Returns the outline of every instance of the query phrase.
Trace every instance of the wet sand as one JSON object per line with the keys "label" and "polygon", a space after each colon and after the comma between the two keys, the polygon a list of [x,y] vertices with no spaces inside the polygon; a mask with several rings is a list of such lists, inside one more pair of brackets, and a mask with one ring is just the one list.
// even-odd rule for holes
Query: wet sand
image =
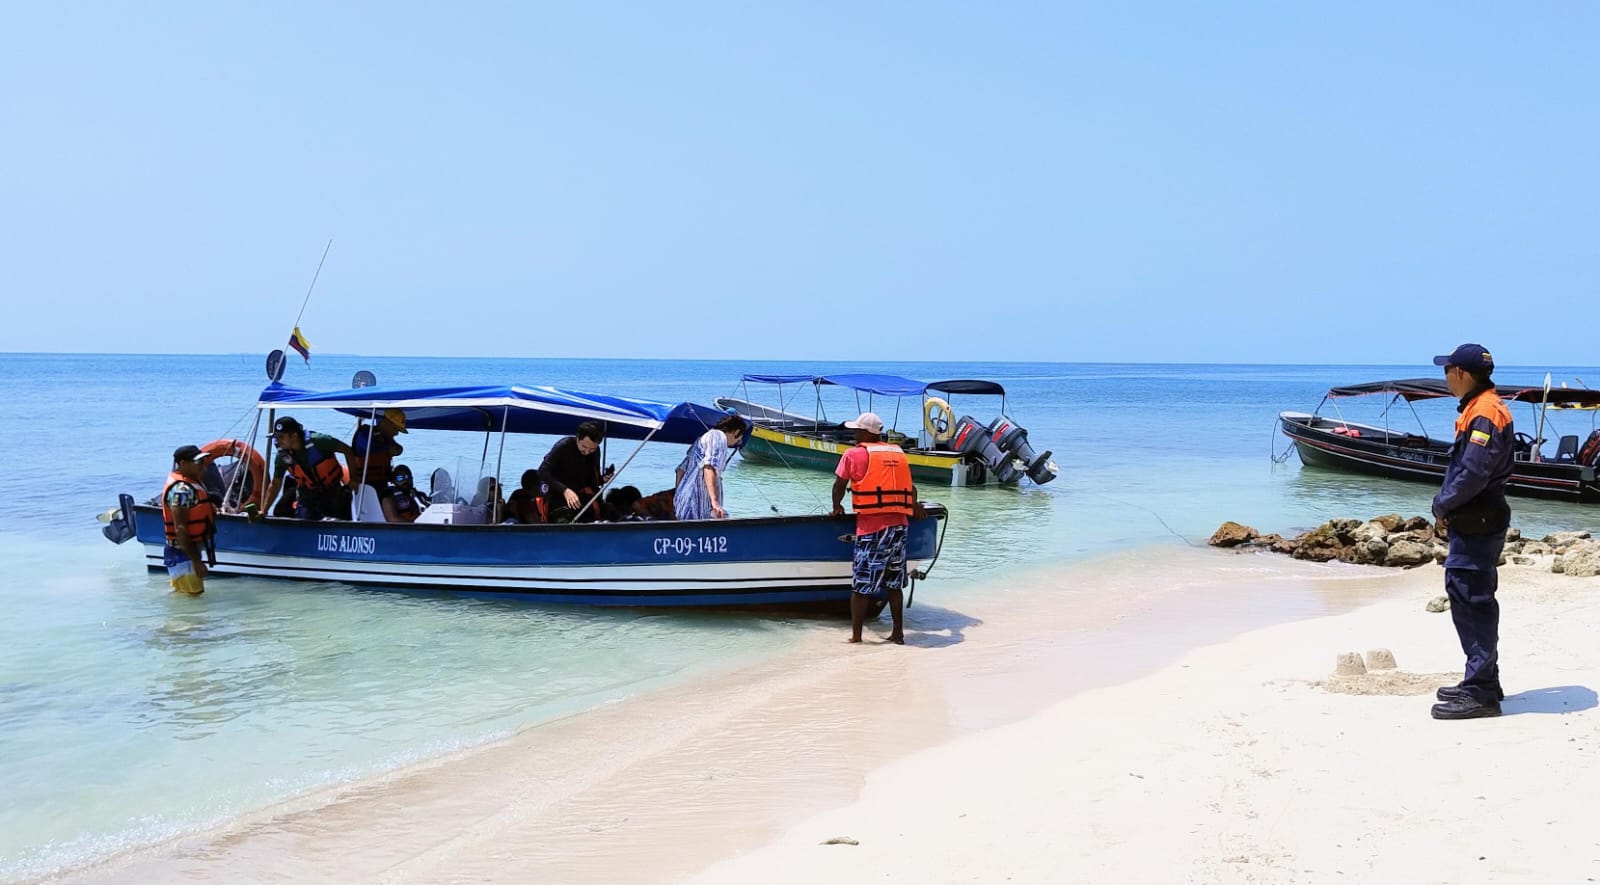
{"label": "wet sand", "polygon": [[[1174,547],[1127,552],[1080,565],[1015,577],[997,586],[967,588],[942,601],[937,582],[923,585],[908,616],[905,648],[882,643],[888,619],[874,626],[865,645],[848,646],[845,623],[777,659],[537,726],[504,741],[353,786],[301,798],[221,828],[117,858],[71,877],[84,882],[174,882],[198,879],[317,882],[662,882],[703,874],[716,880],[790,873],[789,881],[872,878],[913,869],[942,882],[941,868],[906,862],[888,842],[818,849],[857,852],[840,871],[825,867],[836,859],[814,855],[816,828],[845,826],[830,819],[886,801],[878,827],[959,801],[983,785],[971,778],[985,767],[955,748],[1024,730],[1046,729],[1046,737],[1001,756],[1047,770],[1075,770],[1053,730],[1101,732],[1083,722],[1118,710],[1134,732],[1184,727],[1117,694],[1170,672],[1184,656],[1263,628],[1344,613],[1400,594],[1420,608],[1418,575],[1438,570],[1397,573]],[[1428,615],[1442,645],[1454,642],[1445,616]],[[890,776],[911,777],[918,790],[877,786]],[[937,842],[944,831],[932,826],[922,836]],[[1226,685],[1205,689],[1229,697]]]}

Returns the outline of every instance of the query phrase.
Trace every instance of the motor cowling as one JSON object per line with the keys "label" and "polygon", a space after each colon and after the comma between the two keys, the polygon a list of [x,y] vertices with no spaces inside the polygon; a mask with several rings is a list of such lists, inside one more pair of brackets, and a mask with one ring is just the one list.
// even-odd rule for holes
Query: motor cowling
{"label": "motor cowling", "polygon": [[986,428],[989,437],[1000,450],[1024,464],[1026,473],[1033,482],[1041,485],[1049,482],[1057,476],[1058,468],[1051,459],[1052,452],[1047,451],[1042,454],[1036,454],[1028,440],[1026,430],[1002,416],[995,419]]}
{"label": "motor cowling", "polygon": [[1005,483],[1017,481],[1021,475],[1013,458],[996,445],[986,427],[968,415],[963,415],[956,421],[950,445],[952,449],[980,461],[991,471],[998,482]]}

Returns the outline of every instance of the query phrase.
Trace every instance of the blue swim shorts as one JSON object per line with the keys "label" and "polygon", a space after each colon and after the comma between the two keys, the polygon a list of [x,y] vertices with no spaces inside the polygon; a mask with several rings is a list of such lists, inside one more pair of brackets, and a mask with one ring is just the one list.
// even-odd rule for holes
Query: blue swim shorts
{"label": "blue swim shorts", "polygon": [[876,532],[857,536],[853,550],[852,569],[852,591],[857,594],[877,596],[904,589],[906,579],[907,541],[908,525],[888,526]]}

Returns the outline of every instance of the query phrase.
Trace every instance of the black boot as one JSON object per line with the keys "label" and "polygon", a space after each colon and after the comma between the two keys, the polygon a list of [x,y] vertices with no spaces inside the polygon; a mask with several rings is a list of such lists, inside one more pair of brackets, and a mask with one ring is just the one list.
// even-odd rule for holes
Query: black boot
{"label": "black boot", "polygon": [[1433,706],[1431,710],[1432,717],[1441,720],[1455,720],[1494,717],[1500,716],[1502,711],[1499,703],[1492,701],[1485,703],[1463,696],[1449,699]]}

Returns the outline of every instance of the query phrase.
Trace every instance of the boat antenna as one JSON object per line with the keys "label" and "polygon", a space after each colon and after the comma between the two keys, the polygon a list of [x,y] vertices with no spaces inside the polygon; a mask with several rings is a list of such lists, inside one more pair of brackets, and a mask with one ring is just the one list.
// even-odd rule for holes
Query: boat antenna
{"label": "boat antenna", "polygon": [[293,325],[298,328],[313,291],[321,270],[328,254],[331,249],[332,239],[330,238],[327,243],[312,280],[310,284],[301,308]]}

